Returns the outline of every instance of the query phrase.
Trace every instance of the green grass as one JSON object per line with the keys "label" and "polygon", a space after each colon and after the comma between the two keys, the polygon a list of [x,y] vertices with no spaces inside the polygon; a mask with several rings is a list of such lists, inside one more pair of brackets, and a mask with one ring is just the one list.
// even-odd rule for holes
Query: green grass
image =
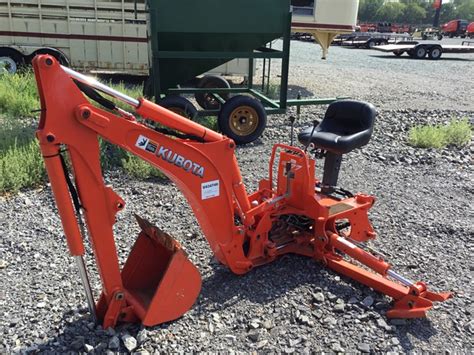
{"label": "green grass", "polygon": [[0,113],[10,117],[24,118],[33,116],[31,111],[40,108],[35,79],[34,78],[34,74],[30,71],[26,71],[21,73],[13,75],[2,73],[0,75]]}
{"label": "green grass", "polygon": [[409,144],[415,147],[424,148],[434,148],[439,149],[450,145],[460,147],[465,145],[470,142],[472,131],[471,125],[467,119],[452,120],[449,124],[433,126],[427,125],[417,126],[410,129],[408,140]]}
{"label": "green grass", "polygon": [[[32,70],[12,75],[0,71],[0,195],[14,193],[21,189],[39,186],[44,183],[47,179],[42,157],[39,151],[39,147],[34,135],[37,123],[37,113],[31,112],[40,108],[39,98],[36,87],[36,82]],[[156,177],[165,177],[162,173],[147,163],[119,148],[102,141],[100,143],[103,170],[107,170],[120,168],[133,177],[145,179]],[[140,86],[129,86],[122,83],[116,84],[106,83],[111,87],[132,97],[141,97],[142,90]],[[125,104],[117,102],[120,107],[130,110]]]}

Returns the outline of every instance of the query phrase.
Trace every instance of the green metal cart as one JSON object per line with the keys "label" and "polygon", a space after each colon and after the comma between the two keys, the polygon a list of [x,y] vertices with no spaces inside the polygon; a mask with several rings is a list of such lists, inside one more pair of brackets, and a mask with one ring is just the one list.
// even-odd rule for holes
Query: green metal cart
{"label": "green metal cart", "polygon": [[[265,128],[267,113],[285,113],[288,106],[329,104],[338,98],[294,100],[287,100],[291,23],[290,0],[240,0],[236,1],[222,0],[147,0],[150,67],[150,76],[145,85],[144,91],[146,96],[153,97],[161,105],[183,115],[193,118],[197,116],[217,116],[219,129],[238,144],[245,144],[258,138]],[[193,80],[200,75],[235,58],[245,58],[249,60],[246,86],[232,87],[222,78],[213,76],[205,77],[197,86],[193,84]],[[264,94],[264,82],[260,85],[254,85],[254,61],[261,57],[267,66],[265,71],[269,71],[270,60],[281,60],[281,65],[279,98],[275,101]],[[197,110],[191,102],[180,94],[194,94],[202,109]],[[282,37],[282,50],[271,48],[267,44]]]}

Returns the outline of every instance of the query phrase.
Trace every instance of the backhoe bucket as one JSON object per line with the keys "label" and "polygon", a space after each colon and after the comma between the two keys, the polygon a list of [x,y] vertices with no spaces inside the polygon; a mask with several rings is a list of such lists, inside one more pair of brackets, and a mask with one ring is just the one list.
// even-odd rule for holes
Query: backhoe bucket
{"label": "backhoe bucket", "polygon": [[138,222],[142,230],[131,251],[122,271],[122,278],[126,293],[126,299],[128,304],[133,307],[134,312],[144,325],[151,326],[177,319],[191,308],[199,294],[201,287],[201,278],[198,270],[190,261],[178,242],[167,234],[140,217],[136,216]]}

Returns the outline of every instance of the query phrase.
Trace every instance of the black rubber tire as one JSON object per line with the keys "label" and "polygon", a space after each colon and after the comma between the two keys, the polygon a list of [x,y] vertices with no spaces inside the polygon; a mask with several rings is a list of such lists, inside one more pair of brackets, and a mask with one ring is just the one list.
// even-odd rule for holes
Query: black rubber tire
{"label": "black rubber tire", "polygon": [[435,46],[431,48],[431,49],[428,53],[429,58],[432,60],[437,60],[441,58],[442,54],[442,48],[439,46]]}
{"label": "black rubber tire", "polygon": [[404,52],[402,51],[393,51],[393,54],[398,57],[402,56]]}
{"label": "black rubber tire", "polygon": [[153,78],[150,76],[148,76],[146,80],[145,80],[143,84],[143,88],[142,93],[144,98],[150,99],[154,96],[153,93]]}
{"label": "black rubber tire", "polygon": [[194,105],[187,99],[181,96],[174,95],[170,95],[162,99],[158,102],[159,105],[182,116],[187,118],[193,120],[197,117],[198,112]]}
{"label": "black rubber tire", "polygon": [[376,46],[376,41],[373,39],[371,39],[367,42],[366,47],[367,49],[371,49]]}
{"label": "black rubber tire", "polygon": [[443,39],[443,35],[439,34],[437,37],[438,40],[442,40]]}
{"label": "black rubber tire", "polygon": [[[215,75],[206,75],[199,81],[198,88],[230,88],[230,84],[223,77]],[[196,93],[195,98],[197,102],[203,109],[214,110],[219,110],[221,107],[221,103],[217,100],[209,93]],[[226,102],[230,97],[228,93],[219,94]]]}
{"label": "black rubber tire", "polygon": [[[223,105],[218,117],[218,125],[221,132],[230,138],[233,139],[236,144],[240,145],[250,143],[260,137],[266,127],[267,117],[264,106],[257,100],[251,97],[242,95],[236,95],[230,99]],[[243,114],[247,113],[249,115],[257,122],[252,127],[239,133],[238,125],[232,122],[239,113],[239,109],[244,110]],[[243,117],[238,120],[247,120],[249,117]],[[243,121],[242,124],[248,123],[247,121]]]}
{"label": "black rubber tire", "polygon": [[426,57],[427,52],[426,48],[423,46],[418,46],[413,49],[414,57],[414,58],[418,59],[422,59]]}
{"label": "black rubber tire", "polygon": [[3,48],[1,49],[0,50],[0,57],[3,57],[7,59],[7,61],[13,61],[10,63],[14,64],[14,66],[5,69],[11,74],[15,74],[25,63],[24,58],[21,54],[14,50],[7,48]]}
{"label": "black rubber tire", "polygon": [[428,38],[429,37],[425,34],[422,35],[422,40],[427,40]]}

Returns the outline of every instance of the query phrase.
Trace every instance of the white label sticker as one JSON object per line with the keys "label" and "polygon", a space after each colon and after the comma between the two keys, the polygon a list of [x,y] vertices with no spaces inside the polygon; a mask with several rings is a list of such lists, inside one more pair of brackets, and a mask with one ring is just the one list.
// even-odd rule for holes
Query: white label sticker
{"label": "white label sticker", "polygon": [[135,146],[141,149],[146,150],[146,147],[149,141],[150,140],[146,137],[142,135],[140,135],[137,140]]}
{"label": "white label sticker", "polygon": [[220,184],[219,180],[212,180],[214,181],[205,182],[201,184],[201,199],[203,200],[219,196],[220,194]]}

